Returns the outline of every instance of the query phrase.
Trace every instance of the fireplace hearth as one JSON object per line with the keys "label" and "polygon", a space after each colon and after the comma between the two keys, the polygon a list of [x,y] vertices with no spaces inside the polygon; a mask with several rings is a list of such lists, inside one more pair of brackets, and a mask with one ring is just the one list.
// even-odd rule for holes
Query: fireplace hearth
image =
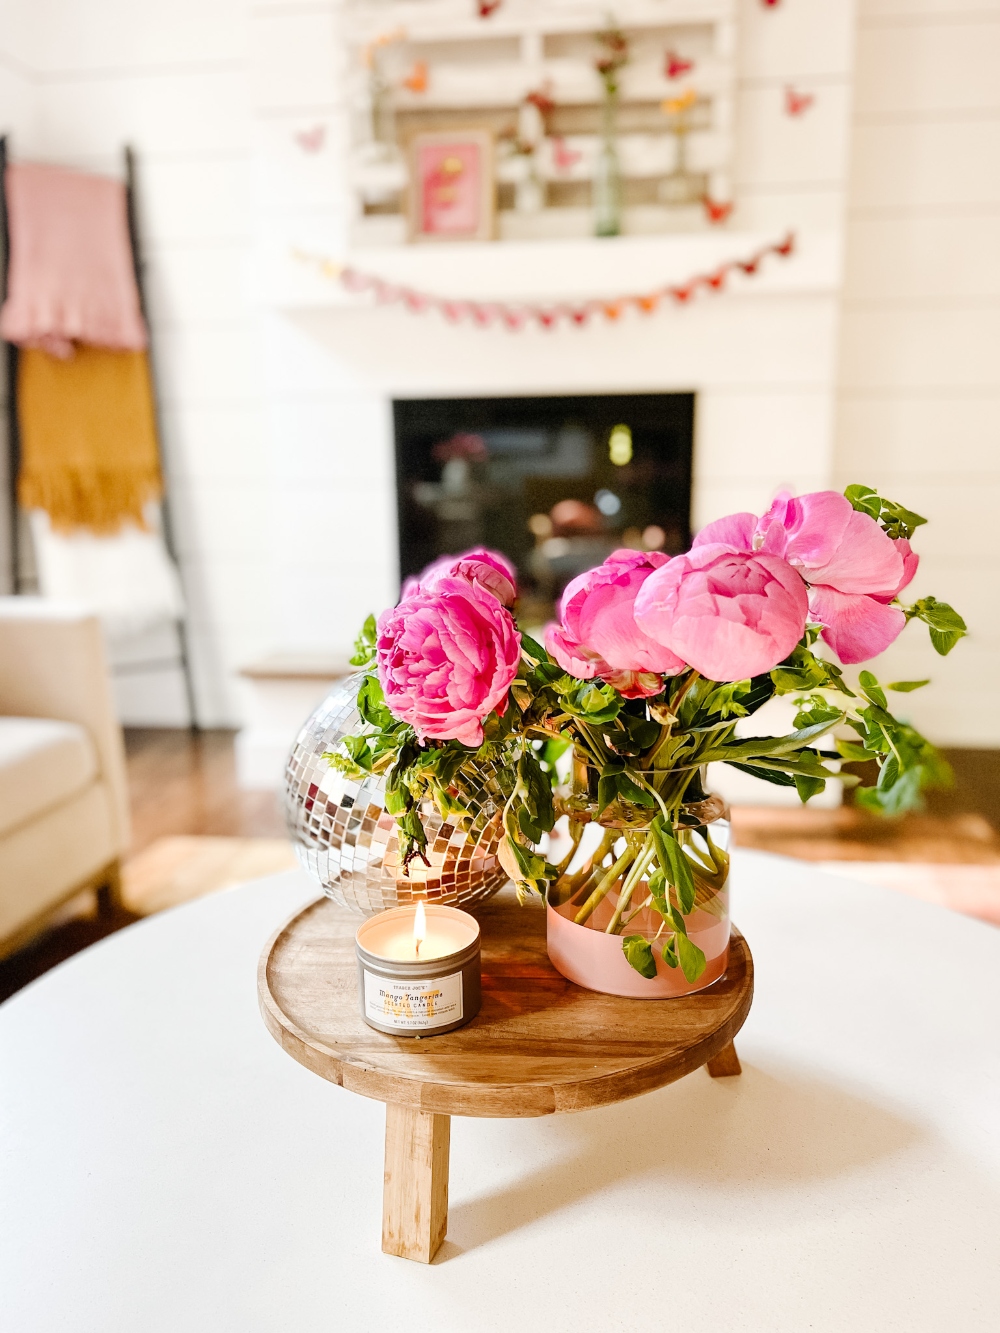
{"label": "fireplace hearth", "polygon": [[565,583],[621,546],[676,553],[689,546],[695,395],[691,393],[482,398],[396,399],[393,405],[395,436],[401,578],[414,574],[438,556],[482,544],[506,553],[519,568],[522,622],[532,624],[549,618]]}

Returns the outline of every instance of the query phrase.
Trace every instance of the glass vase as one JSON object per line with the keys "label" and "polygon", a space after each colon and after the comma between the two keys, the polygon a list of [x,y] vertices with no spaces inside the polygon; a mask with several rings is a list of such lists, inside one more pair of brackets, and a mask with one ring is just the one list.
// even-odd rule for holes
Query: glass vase
{"label": "glass vase", "polygon": [[618,236],[621,230],[622,194],[622,181],[617,141],[617,121],[618,99],[617,91],[606,91],[602,106],[602,119],[601,138],[593,175],[593,199],[595,234],[599,237]]}
{"label": "glass vase", "polygon": [[426,865],[417,857],[404,871],[395,822],[385,808],[385,777],[375,775],[354,781],[335,770],[324,756],[337,750],[343,738],[367,730],[357,708],[357,693],[364,676],[362,672],[337,685],[304,724],[288,758],[285,773],[285,810],[288,829],[299,861],[334,901],[366,915],[421,900],[471,909],[491,896],[509,880],[498,860],[503,805],[510,792],[514,776],[497,763],[466,764],[455,777],[456,793],[478,812],[464,827],[442,819],[435,804],[426,801],[420,810],[428,839]]}
{"label": "glass vase", "polygon": [[[550,961],[564,976],[585,988],[605,993],[651,999],[681,996],[709,987],[725,973],[730,935],[729,880],[730,830],[727,805],[719,796],[705,793],[696,774],[692,798],[683,803],[673,823],[674,834],[691,871],[695,892],[693,910],[684,917],[688,939],[705,954],[705,968],[697,978],[689,981],[680,966],[672,966],[663,955],[663,946],[673,933],[649,901],[649,882],[644,872],[627,890],[627,904],[621,901],[628,879],[627,871],[607,888],[606,877],[627,848],[627,838],[639,846],[658,810],[617,800],[598,813],[596,796],[599,771],[586,761],[574,760],[569,793],[560,798],[559,808],[573,820],[590,825],[580,843],[583,852],[570,864],[583,863],[573,874],[564,874],[550,890],[547,906],[547,936]],[[622,939],[639,935],[650,944],[656,976],[646,977],[632,967],[625,955]],[[646,780],[663,779],[663,770],[650,771]]]}

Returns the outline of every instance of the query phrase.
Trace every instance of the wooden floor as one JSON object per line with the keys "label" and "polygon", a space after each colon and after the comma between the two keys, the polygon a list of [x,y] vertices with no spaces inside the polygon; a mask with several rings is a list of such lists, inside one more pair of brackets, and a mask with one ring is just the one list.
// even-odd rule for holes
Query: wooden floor
{"label": "wooden floor", "polygon": [[[126,744],[133,836],[124,874],[126,908],[110,919],[98,919],[87,902],[28,949],[0,963],[0,1000],[52,966],[109,933],[143,916],[233,883],[272,873],[294,864],[276,793],[240,791],[236,782],[232,731],[127,730]],[[952,791],[933,795],[928,813],[885,822],[848,807],[830,811],[743,806],[732,813],[735,843],[817,863],[913,893],[1000,924],[1000,751],[949,750],[957,781]]]}
{"label": "wooden floor", "polygon": [[284,838],[284,823],[277,795],[271,792],[246,792],[237,788],[233,744],[234,732],[217,730],[194,733],[182,730],[152,729],[128,729],[125,734],[132,819],[131,855],[136,855],[158,839],[170,835],[231,837]]}

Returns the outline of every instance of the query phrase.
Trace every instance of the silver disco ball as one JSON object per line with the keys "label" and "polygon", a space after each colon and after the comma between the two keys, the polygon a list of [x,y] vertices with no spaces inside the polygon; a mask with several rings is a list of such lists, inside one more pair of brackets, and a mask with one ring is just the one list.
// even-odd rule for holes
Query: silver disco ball
{"label": "silver disco ball", "polygon": [[385,777],[353,781],[331,767],[323,755],[336,751],[344,737],[367,730],[356,707],[362,672],[335,686],[302,728],[287,761],[285,773],[285,818],[299,861],[334,901],[365,915],[408,904],[418,899],[467,908],[487,899],[508,881],[496,855],[502,834],[501,816],[513,775],[492,762],[463,768],[456,781],[464,800],[473,800],[480,813],[464,828],[442,820],[434,803],[426,802],[420,811],[428,838],[427,867],[417,857],[404,875],[394,818],[385,811]]}

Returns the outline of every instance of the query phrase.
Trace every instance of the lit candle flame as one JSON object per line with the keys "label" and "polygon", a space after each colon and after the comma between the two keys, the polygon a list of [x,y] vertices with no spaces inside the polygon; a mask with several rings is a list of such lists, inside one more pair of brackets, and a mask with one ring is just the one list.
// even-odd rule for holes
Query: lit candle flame
{"label": "lit candle flame", "polygon": [[420,945],[424,941],[426,934],[426,923],[424,905],[422,900],[417,901],[413,930],[413,934],[415,950],[415,954],[419,956]]}

